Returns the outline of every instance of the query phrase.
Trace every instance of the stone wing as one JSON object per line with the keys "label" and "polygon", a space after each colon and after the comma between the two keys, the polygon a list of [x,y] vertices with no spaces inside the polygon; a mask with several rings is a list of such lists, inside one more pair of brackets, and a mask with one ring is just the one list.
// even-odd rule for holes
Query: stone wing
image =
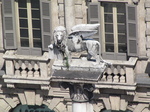
{"label": "stone wing", "polygon": [[68,35],[71,36],[73,35],[80,36],[84,39],[87,39],[97,33],[98,29],[98,27],[101,25],[99,24],[80,24],[78,25],[74,25],[76,26],[72,27],[71,31],[73,31]]}

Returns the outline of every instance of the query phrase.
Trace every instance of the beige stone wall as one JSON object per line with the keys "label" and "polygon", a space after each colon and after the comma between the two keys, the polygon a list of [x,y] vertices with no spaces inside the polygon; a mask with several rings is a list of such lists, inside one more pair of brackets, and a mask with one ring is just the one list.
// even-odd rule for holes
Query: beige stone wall
{"label": "beige stone wall", "polygon": [[[42,84],[30,84],[30,86],[28,89],[27,87],[30,81],[26,81],[27,84],[8,84],[7,87],[2,77],[0,77],[0,112],[9,112],[10,109],[15,108],[18,104],[39,105],[43,104],[47,105],[51,109],[53,109],[57,112],[71,112],[72,106],[71,100],[69,94],[69,90],[63,90],[59,88],[59,84],[55,82],[51,82],[49,86],[45,88],[47,89],[42,89]],[[109,82],[105,83],[105,87],[99,88],[103,86],[98,86],[94,92],[94,99],[92,103],[94,108],[94,112],[98,112],[103,109],[125,110],[126,108],[135,112],[150,112],[150,104],[149,106],[150,98],[150,87],[140,87],[135,90],[129,90],[121,89],[122,85],[126,88],[131,87],[134,81],[134,76],[128,78],[129,82],[132,82],[127,85],[120,83],[115,85],[115,88],[108,87],[106,83],[111,83]],[[70,4],[67,5],[68,0],[51,0],[52,14],[52,30],[59,25],[65,26],[70,29],[73,25],[78,24],[87,23],[87,8],[85,0],[71,0],[73,3],[70,8]],[[135,73],[144,73],[147,66],[148,59],[150,56],[150,0],[141,0],[137,6],[138,14],[138,35],[139,59],[136,64]],[[0,15],[0,41],[2,41],[2,32],[1,17],[1,13]],[[3,52],[0,55],[0,67],[2,66],[4,61],[3,58]],[[132,68],[127,68],[127,75],[134,74]],[[73,10],[73,15],[75,16],[70,17],[67,14],[71,13],[69,9]],[[132,0],[127,0],[128,4],[133,4]],[[0,51],[3,45],[4,44],[0,44]],[[97,2],[97,0],[92,0],[92,2]],[[120,0],[112,0],[115,1],[122,1]],[[11,72],[9,71],[7,75]],[[105,1],[107,0],[102,0]],[[124,1],[126,0],[121,0]]]}
{"label": "beige stone wall", "polygon": [[87,8],[85,0],[68,0],[70,1],[66,0],[51,0],[51,4],[52,10],[51,9],[52,17],[52,31],[55,30],[53,29],[59,25],[65,26],[67,29],[69,33],[70,31],[70,30],[74,25],[79,24],[86,24],[87,22]]}

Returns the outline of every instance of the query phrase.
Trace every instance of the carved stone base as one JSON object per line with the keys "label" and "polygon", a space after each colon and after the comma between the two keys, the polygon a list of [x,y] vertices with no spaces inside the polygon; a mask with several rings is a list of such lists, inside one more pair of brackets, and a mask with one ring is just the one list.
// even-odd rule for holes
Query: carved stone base
{"label": "carved stone base", "polygon": [[52,80],[56,81],[69,82],[67,81],[71,82],[70,81],[74,82],[91,81],[98,81],[101,76],[106,68],[107,66],[107,64],[106,63],[102,63],[98,64],[94,61],[90,61],[79,59],[73,59],[67,68],[67,66],[66,66],[64,61],[62,60],[55,60],[53,65],[52,68],[53,72],[52,73]]}

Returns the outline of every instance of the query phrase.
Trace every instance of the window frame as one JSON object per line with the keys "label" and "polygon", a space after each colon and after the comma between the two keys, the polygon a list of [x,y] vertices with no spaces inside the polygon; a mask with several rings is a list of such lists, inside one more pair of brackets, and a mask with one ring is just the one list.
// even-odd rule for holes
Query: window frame
{"label": "window frame", "polygon": [[[127,60],[132,56],[137,57],[138,55],[138,49],[137,45],[138,47],[137,38],[137,13],[136,9],[137,10],[135,5],[130,5],[126,2],[119,2],[121,3],[125,3],[126,18],[129,16],[131,16],[130,13],[127,13],[127,9],[128,11],[130,8],[130,11],[129,12],[131,11],[135,13],[134,15],[136,16],[135,20],[130,20],[126,19],[126,32],[127,34],[126,33],[127,39],[127,53],[120,53],[108,52],[104,52],[103,44],[102,47],[101,48],[102,54],[101,54],[104,59],[117,60]],[[91,12],[92,13],[98,12],[97,15],[101,15],[102,11],[100,6],[102,2],[89,2],[88,5],[88,23],[90,23],[91,24],[93,20],[91,16]],[[102,29],[102,20],[100,16],[97,16],[99,17],[94,20],[98,21],[96,22],[101,24],[99,29],[100,35],[97,36],[97,39],[98,37],[100,42],[102,45],[104,41],[102,38],[102,36],[103,36],[101,31]],[[129,27],[132,28],[128,25],[131,23],[135,24],[135,26],[136,26],[134,30],[136,34],[136,36],[134,37],[130,37],[129,35],[130,31],[128,31]],[[91,9],[92,7],[90,6],[97,7],[98,11],[95,10],[97,9]],[[131,10],[131,7],[134,9],[135,10]],[[134,46],[132,46],[132,43],[134,43]],[[118,3],[117,1],[116,3]]]}
{"label": "window frame", "polygon": [[[28,36],[29,46],[26,47],[33,48],[40,48],[38,47],[34,47],[34,43],[33,30],[34,29],[32,25],[32,18],[33,20],[32,15],[31,0],[27,0],[27,16],[28,28],[27,26],[28,32]],[[19,10],[18,1],[20,0],[15,0],[15,8],[16,14],[17,24],[16,22],[17,26],[16,24],[17,31],[17,35],[18,39],[17,37],[18,45],[18,47],[23,48],[25,47],[21,46],[21,38],[24,38],[20,36],[20,30],[21,26],[20,28],[19,18],[20,20],[19,14]],[[40,36],[40,40],[42,45],[42,38],[41,40],[42,36]],[[40,27],[40,31],[41,33],[41,29]],[[39,20],[40,22],[42,21],[40,20]],[[39,9],[40,11],[40,6]]]}
{"label": "window frame", "polygon": [[[114,42],[111,43],[114,45],[114,52],[112,53],[122,53],[120,52],[119,51],[119,45],[118,38],[119,40],[118,34],[119,36],[118,28],[117,13],[118,15],[117,11],[117,7],[116,6],[118,2],[114,3],[113,1],[112,4],[112,12],[113,24],[112,22],[113,28],[113,34],[112,32],[113,36]],[[102,39],[101,37],[102,41],[102,49],[103,47],[102,52],[108,52],[106,50],[106,46],[107,42],[104,40],[106,39],[105,34],[106,34],[105,29],[105,19],[104,21],[105,17],[105,14],[103,5],[102,4],[100,5],[101,11],[100,9],[101,13],[101,24],[102,22],[101,27],[101,35]],[[126,28],[126,22],[124,23],[125,25]],[[126,41],[127,41],[127,37],[126,37]],[[106,1],[105,3],[107,3]],[[126,33],[125,35],[126,36]],[[127,48],[127,45],[126,46]]]}
{"label": "window frame", "polygon": [[15,0],[2,0],[2,5],[3,19],[3,23],[4,41],[4,50],[14,50],[18,51],[16,53],[20,55],[35,55],[40,56],[46,51],[48,51],[48,46],[51,42],[52,38],[52,34],[51,17],[52,19],[51,10],[51,1],[47,0],[39,0],[40,4],[40,12],[41,34],[41,38],[42,44],[41,48],[38,48],[34,47],[35,48],[27,47],[19,47],[18,36],[18,30],[15,28],[19,27],[15,25],[19,25],[17,23],[16,15]]}

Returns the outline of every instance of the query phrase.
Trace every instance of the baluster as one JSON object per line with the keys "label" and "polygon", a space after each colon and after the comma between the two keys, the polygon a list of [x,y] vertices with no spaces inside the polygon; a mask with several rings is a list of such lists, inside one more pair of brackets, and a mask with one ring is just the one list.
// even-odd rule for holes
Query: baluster
{"label": "baluster", "polygon": [[39,67],[35,62],[34,67],[34,71],[35,69],[34,76],[35,77],[39,77],[40,76],[39,73],[38,68],[39,70]]}
{"label": "baluster", "polygon": [[15,63],[15,67],[16,71],[15,69],[15,75],[20,76],[21,74],[20,73],[20,69],[19,71],[20,66],[18,62],[16,60]]}
{"label": "baluster", "polygon": [[107,68],[107,75],[108,73],[107,80],[108,82],[112,82],[112,69],[111,68]]}
{"label": "baluster", "polygon": [[33,77],[33,73],[32,68],[33,68],[30,62],[28,65],[28,71],[29,69],[28,73],[28,77]]}
{"label": "baluster", "polygon": [[107,76],[106,78],[107,73],[104,72],[102,75],[103,75],[101,79],[101,81],[106,81],[107,79],[106,80]]}
{"label": "baluster", "polygon": [[22,70],[21,74],[23,77],[27,77],[27,74],[25,62],[24,64],[23,62],[21,66]]}
{"label": "baluster", "polygon": [[125,83],[126,80],[125,75],[125,67],[124,67],[120,69],[120,73],[121,77],[120,78],[120,82]]}
{"label": "baluster", "polygon": [[114,68],[113,73],[114,73],[113,82],[119,82],[119,79],[118,72],[117,68]]}

